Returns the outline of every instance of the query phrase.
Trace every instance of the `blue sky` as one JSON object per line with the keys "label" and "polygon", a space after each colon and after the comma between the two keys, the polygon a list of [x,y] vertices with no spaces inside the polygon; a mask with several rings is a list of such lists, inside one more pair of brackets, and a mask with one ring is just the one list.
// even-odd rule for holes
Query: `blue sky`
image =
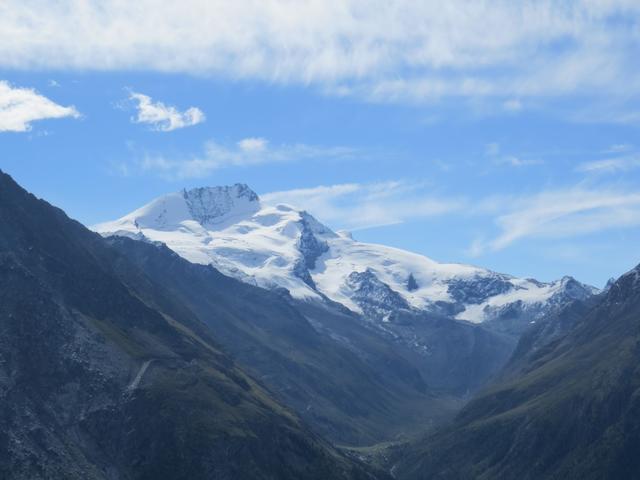
{"label": "blue sky", "polygon": [[324,2],[197,2],[193,0],[161,8],[117,2],[5,2],[0,9],[0,167],[26,187],[88,225],[118,217],[164,193],[194,186],[247,183],[268,202],[284,201],[305,208],[334,229],[352,229],[358,239],[419,251],[437,260],[470,263],[517,275],[549,280],[568,274],[599,286],[640,262],[640,66],[640,6],[630,1],[469,2],[456,0],[441,9],[436,2],[364,2],[347,0]]}

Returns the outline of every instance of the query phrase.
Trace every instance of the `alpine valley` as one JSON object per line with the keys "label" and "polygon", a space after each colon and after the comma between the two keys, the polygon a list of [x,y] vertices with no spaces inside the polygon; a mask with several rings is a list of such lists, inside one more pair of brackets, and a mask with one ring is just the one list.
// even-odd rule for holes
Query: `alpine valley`
{"label": "alpine valley", "polygon": [[[203,321],[212,325],[224,347],[268,385],[287,404],[293,408],[319,432],[338,444],[362,446],[400,439],[429,429],[445,421],[505,364],[523,330],[577,300],[586,300],[599,291],[569,277],[550,283],[518,278],[467,265],[438,263],[423,256],[393,248],[358,242],[348,232],[334,232],[307,212],[289,205],[264,205],[248,185],[238,184],[232,186],[199,188],[166,195],[119,219],[92,227],[125,254],[191,304],[199,305]],[[222,281],[184,279],[184,271],[223,278],[222,274],[241,281],[227,291],[243,291],[254,285],[253,292],[272,291],[297,315],[296,328],[303,324],[324,342],[316,359],[308,359],[309,349],[301,346],[300,336],[292,337],[293,327],[280,328],[277,340],[263,322],[260,334],[237,333],[238,323],[211,317],[212,289]],[[355,358],[337,367],[326,353],[335,349]],[[229,309],[258,307],[254,300]],[[232,301],[229,295],[215,303]],[[255,353],[264,350],[269,359]],[[173,272],[179,264],[181,273]]]}
{"label": "alpine valley", "polygon": [[173,0],[0,0],[0,480],[640,480],[640,0]]}
{"label": "alpine valley", "polygon": [[247,185],[198,188],[165,195],[121,218],[87,228],[22,189],[7,174],[0,175],[0,477],[14,479],[351,479],[636,478],[640,473],[638,458],[638,350],[640,275],[635,268],[602,291],[569,277],[546,283],[461,264],[444,264],[411,252],[357,241],[347,232],[335,232],[301,208],[282,204],[264,204]]}

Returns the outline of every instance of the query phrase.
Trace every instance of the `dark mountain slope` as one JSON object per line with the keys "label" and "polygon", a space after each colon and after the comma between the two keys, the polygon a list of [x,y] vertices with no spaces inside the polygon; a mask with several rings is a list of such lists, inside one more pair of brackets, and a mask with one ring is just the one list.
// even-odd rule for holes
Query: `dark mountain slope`
{"label": "dark mountain slope", "polygon": [[491,330],[482,325],[456,320],[437,314],[401,310],[389,316],[385,329],[392,336],[391,341],[400,345],[411,345],[411,349],[403,349],[405,357],[418,368],[419,372],[432,389],[465,399],[487,383],[507,362],[516,344],[516,339],[511,335]]}
{"label": "dark mountain slope", "polygon": [[593,305],[573,306],[567,313],[567,333],[524,337],[522,343],[502,379],[465,407],[451,427],[421,442],[396,469],[398,478],[469,479],[517,478],[522,479],[597,479],[640,478],[640,266],[622,277]]}
{"label": "dark mountain slope", "polygon": [[[25,192],[0,171],[0,478],[22,479],[55,478],[78,479],[280,479],[373,478],[372,472],[348,459],[307,430],[295,415],[278,404],[265,390],[221,352],[198,317],[146,277],[95,234],[65,216],[63,212]],[[121,279],[126,271],[135,289]]]}
{"label": "dark mountain slope", "polygon": [[[337,443],[366,445],[389,439],[401,433],[416,433],[452,414],[458,402],[431,393],[416,368],[393,349],[391,342],[364,328],[359,320],[330,307],[312,303],[296,302],[284,291],[278,293],[262,289],[225,276],[210,266],[191,264],[164,246],[118,237],[110,237],[109,243],[150,278],[169,292],[169,296],[188,306],[215,334],[216,338],[237,360],[321,433]],[[137,288],[130,272],[122,275],[133,289]]]}

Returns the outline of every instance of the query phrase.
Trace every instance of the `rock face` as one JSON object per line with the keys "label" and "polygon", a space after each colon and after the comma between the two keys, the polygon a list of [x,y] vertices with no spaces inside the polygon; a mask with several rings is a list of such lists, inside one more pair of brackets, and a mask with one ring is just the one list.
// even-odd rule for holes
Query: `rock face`
{"label": "rock face", "polygon": [[326,241],[320,240],[314,233],[314,229],[316,232],[320,229],[323,234],[325,232],[324,227],[317,222],[312,216],[305,212],[301,212],[300,217],[300,233],[297,246],[302,256],[305,267],[310,271],[315,269],[318,258],[330,249]]}
{"label": "rock face", "polygon": [[297,243],[297,248],[301,256],[295,263],[293,269],[294,275],[303,280],[306,285],[315,290],[316,286],[311,275],[310,271],[316,268],[316,262],[320,256],[330,249],[325,241],[319,240],[314,234],[314,229],[323,228],[313,218],[305,212],[301,212],[299,224],[300,226],[300,232]]}
{"label": "rock face", "polygon": [[[309,431],[295,414],[281,404],[222,351],[208,329],[192,311],[102,239],[45,202],[32,197],[0,171],[0,477],[15,479],[202,479],[206,478],[235,479],[356,479],[375,478],[377,474],[342,455]],[[166,215],[159,220],[167,226],[172,218]]]}
{"label": "rock face", "polygon": [[453,279],[448,282],[448,293],[455,303],[462,305],[467,304],[481,304],[490,298],[499,295],[522,288],[512,284],[509,276],[496,274],[492,276],[487,276],[467,278]]}
{"label": "rock face", "polygon": [[512,359],[498,379],[465,407],[451,426],[415,444],[410,453],[395,469],[398,478],[458,479],[463,478],[577,479],[640,478],[640,457],[637,452],[640,441],[640,266],[615,281],[601,296],[575,303],[546,320],[524,335]]}
{"label": "rock face", "polygon": [[[211,264],[227,275],[267,288],[286,288],[294,298],[309,301],[333,301],[361,315],[364,321],[381,322],[398,307],[475,323],[485,323],[492,329],[517,336],[532,323],[574,300],[583,299],[598,292],[595,288],[580,283],[568,277],[550,283],[518,278],[467,265],[438,263],[426,257],[393,248],[359,242],[346,234],[336,234],[306,212],[286,205],[263,205],[255,193],[243,185],[190,190],[182,195],[167,195],[118,220],[95,226],[95,230],[105,235],[135,236],[162,242],[188,260],[196,263]],[[385,290],[356,286],[362,276],[371,280],[375,277]],[[149,221],[157,217],[159,210],[165,219],[161,222]]]}
{"label": "rock face", "polygon": [[371,269],[368,269],[363,272],[352,272],[347,278],[345,284],[351,291],[350,298],[361,308],[365,318],[383,321],[384,322],[388,321],[390,315],[401,310],[409,310],[410,306],[402,296],[397,292],[393,290],[386,284],[380,281]]}
{"label": "rock face", "polygon": [[229,219],[256,212],[259,208],[259,198],[246,184],[236,184],[232,186],[219,187],[197,188],[183,191],[184,200],[193,219],[205,227],[214,227]]}
{"label": "rock face", "polygon": [[419,286],[412,273],[410,273],[408,278],[407,281],[407,289],[409,292],[413,292],[419,288]]}

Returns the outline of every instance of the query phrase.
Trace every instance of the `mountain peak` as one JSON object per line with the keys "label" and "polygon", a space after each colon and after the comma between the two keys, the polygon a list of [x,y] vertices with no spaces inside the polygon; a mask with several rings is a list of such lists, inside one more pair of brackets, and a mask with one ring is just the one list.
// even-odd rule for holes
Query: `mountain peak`
{"label": "mountain peak", "polygon": [[193,219],[197,221],[204,226],[209,226],[221,223],[230,217],[234,217],[246,213],[255,213],[260,207],[260,201],[258,195],[245,184],[237,183],[231,186],[203,187],[195,188],[188,190],[183,190],[183,197],[186,203],[188,209]]}
{"label": "mountain peak", "polygon": [[162,231],[174,231],[187,221],[194,221],[208,229],[216,229],[231,220],[236,221],[244,217],[250,216],[261,209],[259,196],[245,184],[238,184],[228,186],[202,187],[171,193],[160,197],[127,215],[113,222],[108,222],[94,226],[97,231],[122,234],[126,231],[138,232],[143,229],[152,229]]}
{"label": "mountain peak", "polygon": [[637,299],[640,292],[640,264],[624,274],[608,287],[607,295],[609,303],[625,303],[631,300],[635,301]]}
{"label": "mountain peak", "polygon": [[214,197],[227,197],[240,199],[245,197],[248,201],[255,202],[259,202],[259,197],[247,184],[241,183],[237,183],[229,186],[212,186],[198,187],[187,190],[188,189],[183,189],[183,195],[185,199],[202,198],[203,196]]}

